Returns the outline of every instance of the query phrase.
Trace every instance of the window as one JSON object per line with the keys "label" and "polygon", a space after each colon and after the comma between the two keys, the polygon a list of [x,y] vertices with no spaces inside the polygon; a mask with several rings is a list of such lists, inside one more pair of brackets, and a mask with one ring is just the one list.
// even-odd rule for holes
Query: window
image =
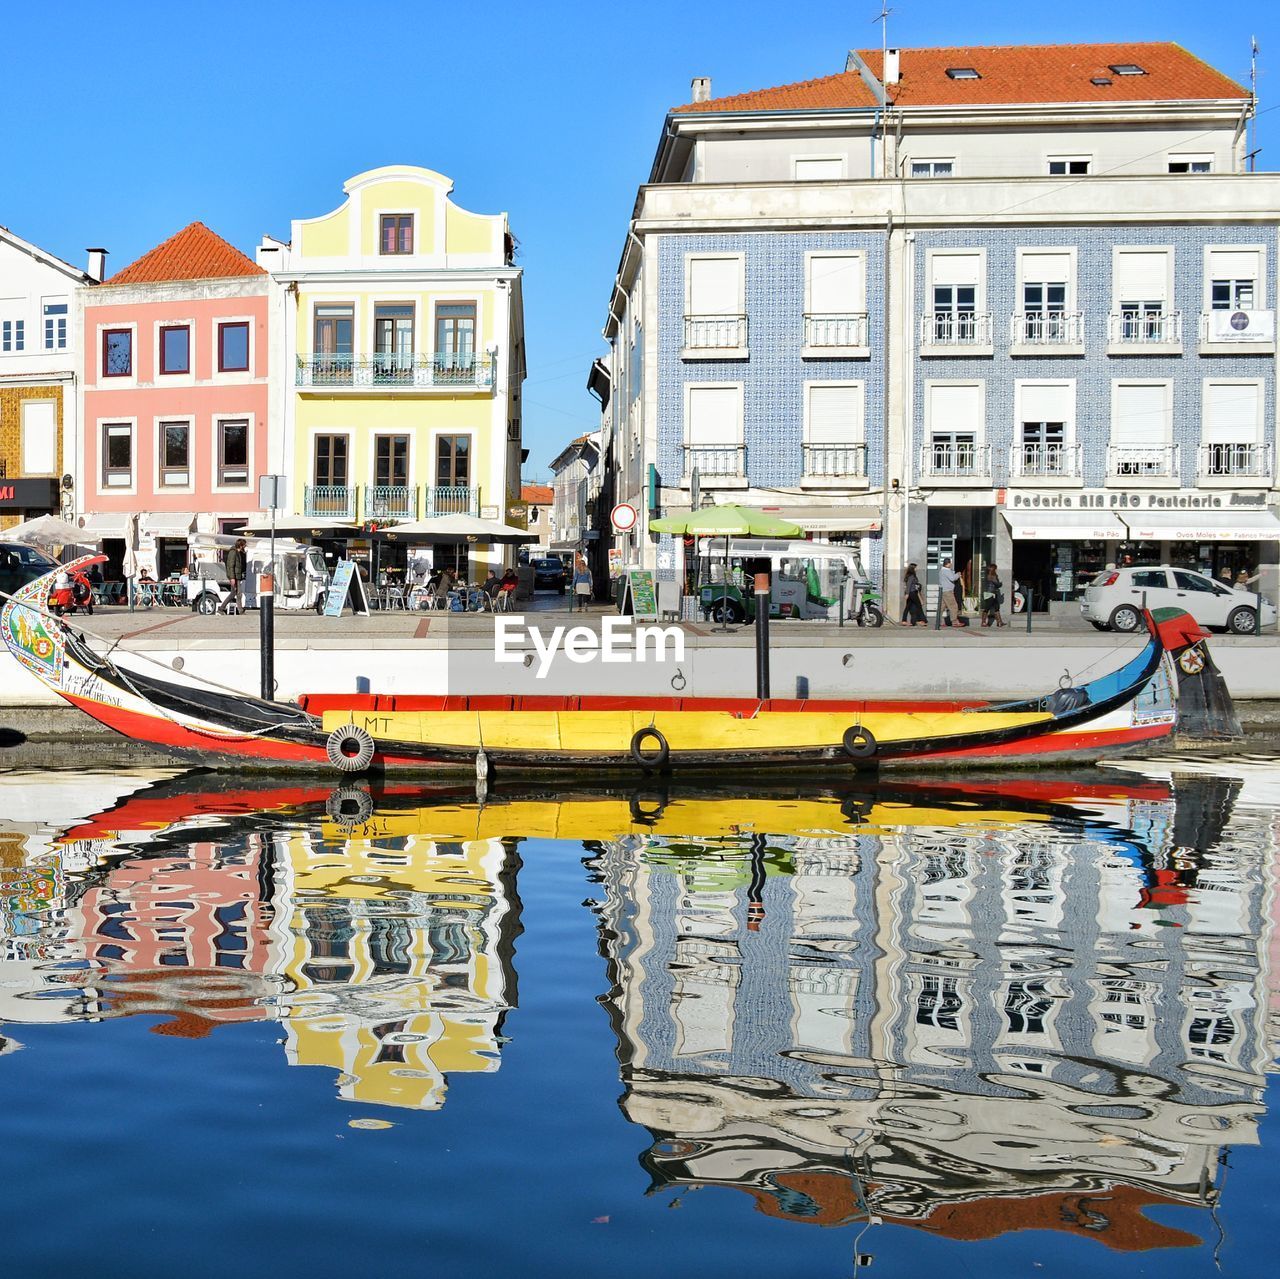
{"label": "window", "polygon": [[926,387],[929,440],[925,460],[926,469],[933,474],[960,476],[976,474],[984,468],[985,453],[979,446],[984,412],[983,387],[981,383],[933,383]]}
{"label": "window", "polygon": [[864,260],[861,254],[831,254],[811,253],[806,255],[805,347],[864,347],[867,341],[864,296]]}
{"label": "window", "polygon": [[1176,590],[1193,591],[1211,594],[1218,594],[1218,588],[1209,580],[1198,574],[1182,570],[1174,570],[1174,581]]}
{"label": "window", "polygon": [[1115,75],[1124,76],[1138,76],[1146,74],[1145,70],[1138,64],[1128,63],[1122,64],[1112,64],[1108,67]]}
{"label": "window", "polygon": [[131,423],[104,423],[102,429],[102,479],[104,488],[130,488],[133,484],[133,428]]}
{"label": "window", "polygon": [[15,353],[22,352],[25,348],[25,322],[20,319],[6,319],[0,321],[0,352],[7,353]]}
{"label": "window", "polygon": [[1168,444],[1171,436],[1170,391],[1168,383],[1131,383],[1115,382],[1113,386],[1111,440],[1116,460],[1114,471],[1119,476],[1157,476],[1170,475],[1172,467]]}
{"label": "window", "polygon": [[1006,992],[1004,1010],[1010,1034],[1043,1034],[1045,1029],[1045,1020],[1052,1007],[1052,999],[1045,991],[1043,983],[1039,981],[1011,982]]}
{"label": "window", "polygon": [[1136,589],[1166,589],[1168,585],[1167,576],[1163,570],[1141,570],[1131,572],[1131,586]]}
{"label": "window", "polygon": [[1054,344],[1077,340],[1072,322],[1068,317],[1072,263],[1071,253],[1065,251],[1036,250],[1019,253],[1022,312],[1021,327],[1014,339],[1025,343]]}
{"label": "window", "polygon": [[68,303],[64,301],[52,300],[43,303],[44,336],[44,350],[65,350],[67,346]]}
{"label": "window", "polygon": [[1171,252],[1163,249],[1117,250],[1114,262],[1114,283],[1115,307],[1119,317],[1119,339],[1126,342],[1160,342],[1172,340],[1174,333],[1167,321]]}
{"label": "window", "polygon": [[1018,383],[1015,394],[1017,409],[1015,463],[1021,475],[1028,477],[1060,477],[1074,474],[1073,458],[1068,446],[1074,408],[1074,386],[1070,383],[1032,383]]}
{"label": "window", "polygon": [[910,176],[914,178],[932,178],[954,176],[954,159],[930,159],[912,160],[910,166]]}
{"label": "window", "polygon": [[439,372],[457,371],[467,376],[473,372],[476,346],[477,310],[474,302],[438,304],[435,312],[436,334],[436,361]]}
{"label": "window", "polygon": [[374,335],[375,339],[375,381],[412,381],[414,342],[414,308],[412,304],[376,304],[375,309]]}
{"label": "window", "polygon": [[218,372],[247,372],[249,368],[249,324],[244,321],[218,324]]}
{"label": "window", "polygon": [[159,426],[160,482],[162,486],[187,487],[190,483],[190,441],[191,427],[188,421],[161,421]]}
{"label": "window", "polygon": [[405,435],[380,435],[375,438],[375,485],[381,487],[406,487],[408,483],[408,469],[409,437]]}
{"label": "window", "polygon": [[103,349],[102,372],[104,377],[123,377],[132,376],[132,343],[133,335],[131,329],[109,329],[103,331]]}
{"label": "window", "polygon": [[958,1030],[957,1018],[963,1007],[955,978],[926,974],[921,977],[921,987],[917,998],[915,1020],[918,1025],[931,1025],[939,1029]]}
{"label": "window", "polygon": [[939,344],[975,343],[978,339],[977,310],[982,261],[980,253],[933,254],[930,258],[931,286],[931,318],[925,331],[926,340]]}
{"label": "window", "polygon": [[23,473],[28,476],[56,475],[58,470],[57,453],[57,414],[56,403],[51,399],[23,401],[21,408],[21,456]]}
{"label": "window", "polygon": [[380,216],[380,253],[384,255],[412,254],[414,251],[413,214],[385,214]]}
{"label": "window", "polygon": [[1212,173],[1213,163],[1212,156],[1205,155],[1191,156],[1180,156],[1170,155],[1168,162],[1168,170],[1169,174],[1192,173]]}
{"label": "window", "polygon": [[470,453],[471,437],[467,435],[442,435],[437,438],[436,467],[436,483],[438,487],[470,487]]}
{"label": "window", "polygon": [[159,335],[159,371],[161,375],[176,374],[186,374],[190,372],[190,330],[188,326],[162,326]]}
{"label": "window", "polygon": [[723,257],[688,257],[687,265],[686,313],[691,316],[740,316],[743,311],[743,259],[737,256]]}
{"label": "window", "polygon": [[1048,161],[1048,172],[1050,176],[1073,175],[1082,175],[1090,173],[1091,161],[1090,157],[1050,157]]}
{"label": "window", "polygon": [[798,181],[825,180],[837,180],[845,178],[845,159],[841,156],[814,156],[812,157],[796,157],[793,161],[793,176]]}
{"label": "window", "polygon": [[1208,254],[1210,310],[1251,310],[1258,305],[1258,284],[1261,274],[1261,252],[1256,249],[1221,249],[1211,248]]}
{"label": "window", "polygon": [[946,75],[953,80],[974,80],[982,78],[977,70],[971,67],[955,67],[946,69]]}
{"label": "window", "polygon": [[1214,476],[1261,476],[1266,469],[1262,448],[1263,386],[1257,381],[1205,381],[1203,396],[1201,473]]}
{"label": "window", "polygon": [[864,436],[863,387],[861,383],[809,384],[805,431],[806,444],[817,446],[846,446],[863,443]]}
{"label": "window", "polygon": [[348,439],[346,435],[332,434],[320,434],[315,437],[313,474],[316,487],[346,487],[348,482]]}
{"label": "window", "polygon": [[249,483],[249,421],[244,419],[225,419],[217,422],[217,442],[218,486],[223,487],[247,487]]}
{"label": "window", "polygon": [[697,467],[701,476],[737,476],[743,473],[744,458],[743,439],[743,393],[740,385],[702,385],[686,385],[685,421],[686,473]]}

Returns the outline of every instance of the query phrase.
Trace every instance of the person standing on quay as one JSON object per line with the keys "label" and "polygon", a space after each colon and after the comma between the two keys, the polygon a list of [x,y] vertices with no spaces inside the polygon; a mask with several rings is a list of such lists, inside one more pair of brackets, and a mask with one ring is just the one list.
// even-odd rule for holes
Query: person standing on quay
{"label": "person standing on quay", "polygon": [[958,602],[959,598],[958,584],[961,580],[959,574],[952,568],[952,560],[949,556],[943,560],[939,572],[940,601],[943,612],[944,621],[947,626],[958,625],[962,626],[966,624],[960,615]]}
{"label": "person standing on quay", "polygon": [[981,591],[982,625],[1004,627],[1004,623],[1000,611],[1003,605],[1003,586],[995,563],[988,563]]}
{"label": "person standing on quay", "polygon": [[904,604],[901,622],[912,626],[929,624],[921,601],[922,589],[917,573],[917,566],[915,562],[910,562],[907,567],[903,580]]}
{"label": "person standing on quay", "polygon": [[236,540],[232,547],[227,551],[224,562],[231,589],[231,598],[239,608],[244,606],[241,597],[241,587],[246,571],[246,540],[242,538]]}

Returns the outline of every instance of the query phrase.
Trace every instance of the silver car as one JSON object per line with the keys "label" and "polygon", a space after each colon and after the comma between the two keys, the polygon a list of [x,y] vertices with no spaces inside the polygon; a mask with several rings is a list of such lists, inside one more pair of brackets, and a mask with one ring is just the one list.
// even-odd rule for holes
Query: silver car
{"label": "silver car", "polygon": [[[1162,565],[1108,569],[1098,574],[1086,589],[1081,602],[1082,616],[1098,629],[1131,632],[1142,628],[1142,608],[1176,607],[1184,610],[1203,626],[1221,628],[1236,634],[1252,634],[1256,628],[1258,598],[1255,594],[1217,582],[1195,570]],[[1262,626],[1275,626],[1278,610],[1265,598],[1262,602]]]}

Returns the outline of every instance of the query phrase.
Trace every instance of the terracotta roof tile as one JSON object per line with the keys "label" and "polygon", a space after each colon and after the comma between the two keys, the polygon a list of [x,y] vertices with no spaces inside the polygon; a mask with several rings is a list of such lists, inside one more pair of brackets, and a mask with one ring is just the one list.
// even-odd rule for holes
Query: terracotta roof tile
{"label": "terracotta roof tile", "polygon": [[[887,88],[895,103],[902,106],[982,105],[1248,99],[1247,90],[1175,43],[1161,42],[1031,46],[966,47],[900,50],[900,82]],[[856,70],[818,79],[678,106],[674,113],[762,110],[838,109],[874,106],[874,101]],[[860,55],[875,75],[881,75],[882,55],[879,49],[860,51]],[[1129,63],[1143,67],[1144,75],[1117,75],[1109,67]],[[949,68],[974,68],[979,79],[954,79],[945,74]],[[1110,84],[1094,85],[1093,78],[1109,78]]]}
{"label": "terracotta roof tile", "polygon": [[549,486],[541,485],[522,485],[521,498],[526,503],[541,505],[549,505],[553,503],[554,497],[553,489]]}
{"label": "terracotta roof tile", "polygon": [[265,270],[198,221],[190,224],[105,281],[106,286],[170,281],[265,275]]}

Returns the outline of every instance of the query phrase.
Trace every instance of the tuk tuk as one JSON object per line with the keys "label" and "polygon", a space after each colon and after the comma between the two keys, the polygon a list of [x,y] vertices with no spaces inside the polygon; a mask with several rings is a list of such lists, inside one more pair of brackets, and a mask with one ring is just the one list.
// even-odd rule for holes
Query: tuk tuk
{"label": "tuk tuk", "polygon": [[[274,571],[276,608],[292,610],[321,610],[331,577],[319,548],[286,538],[275,538],[275,561],[271,565],[271,539],[262,537],[246,537],[246,574],[240,592],[246,608],[257,607],[259,574]],[[191,565],[187,583],[187,600],[193,609],[203,615],[225,610],[233,602],[223,560],[226,551],[238,538],[223,534],[193,534],[188,541]]]}

